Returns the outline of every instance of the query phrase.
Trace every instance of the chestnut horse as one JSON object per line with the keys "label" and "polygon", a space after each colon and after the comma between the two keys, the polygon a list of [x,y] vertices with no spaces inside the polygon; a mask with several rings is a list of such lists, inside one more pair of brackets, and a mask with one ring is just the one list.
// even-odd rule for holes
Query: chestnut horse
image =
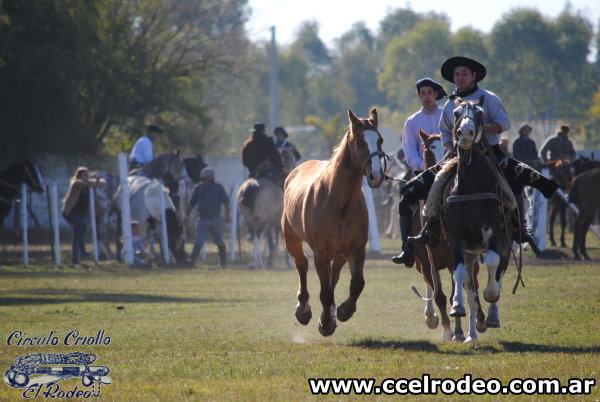
{"label": "chestnut horse", "polygon": [[[312,317],[307,286],[308,260],[303,250],[302,243],[307,242],[314,254],[314,262],[321,284],[320,299],[323,309],[318,326],[323,337],[333,334],[336,328],[336,316],[344,323],[355,313],[357,300],[364,287],[363,269],[365,258],[365,249],[368,238],[368,212],[362,189],[363,175],[371,188],[378,188],[385,177],[379,157],[385,157],[381,147],[383,140],[378,130],[378,112],[373,108],[369,119],[360,119],[349,109],[348,114],[350,125],[349,130],[336,148],[329,161],[309,160],[296,167],[286,179],[284,191],[284,207],[281,224],[287,250],[294,259],[299,276],[298,302],[295,315],[301,325],[307,325]],[[334,292],[342,267],[348,262],[351,274],[349,297],[336,309]]]}

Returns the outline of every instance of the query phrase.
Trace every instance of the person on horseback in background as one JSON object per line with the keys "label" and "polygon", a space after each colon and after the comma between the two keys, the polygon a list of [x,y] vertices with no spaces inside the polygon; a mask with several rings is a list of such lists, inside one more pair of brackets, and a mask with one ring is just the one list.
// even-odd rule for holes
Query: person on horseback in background
{"label": "person on horseback in background", "polygon": [[146,164],[153,160],[154,156],[153,147],[153,143],[156,139],[159,133],[163,132],[157,125],[149,125],[144,136],[140,137],[133,146],[129,159],[130,159],[130,170],[143,167]]}
{"label": "person on horseback in background", "polygon": [[272,138],[266,136],[266,129],[264,124],[260,123],[254,125],[254,131],[252,137],[246,140],[242,147],[242,160],[243,164],[250,172],[249,177],[257,179],[264,177],[272,178],[275,182],[279,182],[284,175],[283,168],[283,162],[279,151]]}
{"label": "person on horseback in background", "polygon": [[[442,112],[442,108],[437,105],[436,101],[443,99],[447,95],[442,86],[430,78],[422,78],[416,82],[416,94],[422,102],[422,108],[411,116],[406,120],[402,135],[402,152],[407,165],[411,168],[415,175],[423,171],[424,165],[422,145],[422,141],[419,136],[419,128],[430,134],[439,133],[439,122]],[[401,202],[399,205],[399,217],[402,245],[403,251],[408,247],[407,240],[408,234],[412,225],[412,217],[413,213],[410,206]],[[414,261],[411,249],[410,253],[401,253],[392,259],[396,264],[404,263],[408,266],[412,266]]]}
{"label": "person on horseback in background", "polygon": [[282,150],[286,150],[292,153],[296,162],[301,159],[301,155],[295,146],[295,145],[286,140],[289,136],[283,127],[276,127],[274,130],[274,136],[273,140],[277,147]]}
{"label": "person on horseback in background", "polygon": [[[577,156],[572,143],[568,136],[570,131],[569,125],[562,125],[559,132],[553,137],[546,140],[541,149],[540,154],[543,162],[553,161],[563,159],[573,162]],[[548,153],[551,155],[548,157]]]}
{"label": "person on horseback in background", "polygon": [[540,170],[542,165],[537,150],[535,142],[528,136],[532,133],[532,128],[529,124],[525,123],[519,128],[519,138],[516,139],[513,144],[513,158],[535,168],[536,170]]}
{"label": "person on horseback in background", "polygon": [[[491,92],[478,87],[478,83],[486,77],[486,68],[480,63],[470,58],[458,56],[446,60],[441,68],[441,75],[447,80],[458,86],[445,104],[439,126],[442,137],[442,142],[449,152],[454,152],[454,145],[452,135],[454,124],[454,100],[459,97],[465,100],[477,100],[483,96],[484,100],[483,107],[484,111],[483,122],[484,133],[501,168],[510,186],[516,197],[521,219],[521,229],[520,237],[523,242],[528,241],[535,253],[539,253],[535,239],[525,228],[525,224],[522,191],[525,184],[537,189],[547,198],[551,197],[559,186],[557,182],[546,178],[527,165],[505,155],[499,147],[500,134],[510,128],[510,120],[507,112],[498,96]],[[425,199],[441,166],[437,165],[421,174],[401,188],[402,198],[399,204],[409,206],[416,207],[419,200]],[[411,242],[435,244],[439,239],[440,222],[437,218],[433,218],[428,221],[419,235],[413,238],[408,238],[406,244]],[[406,245],[402,253],[395,258],[394,262],[412,266],[412,250]]]}

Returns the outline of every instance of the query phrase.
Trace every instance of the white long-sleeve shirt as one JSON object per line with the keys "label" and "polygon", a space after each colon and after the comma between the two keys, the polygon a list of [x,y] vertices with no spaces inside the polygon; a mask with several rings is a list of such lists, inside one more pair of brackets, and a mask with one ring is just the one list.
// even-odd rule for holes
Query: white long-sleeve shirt
{"label": "white long-sleeve shirt", "polygon": [[137,140],[132,149],[130,156],[130,160],[134,160],[139,163],[143,165],[148,163],[153,160],[153,144],[151,139],[147,136],[143,136]]}
{"label": "white long-sleeve shirt", "polygon": [[[492,92],[479,88],[474,93],[462,98],[464,100],[475,100],[484,95],[484,102],[483,107],[484,111],[483,120],[483,124],[494,122],[500,125],[502,132],[507,131],[510,127],[510,120],[508,114],[499,97]],[[442,143],[453,142],[452,133],[455,119],[453,112],[456,107],[453,100],[449,99],[444,106],[442,116],[439,125],[440,132],[442,136]],[[498,133],[483,131],[490,145],[494,145],[499,144],[501,135]]]}
{"label": "white long-sleeve shirt", "polygon": [[442,108],[438,106],[432,111],[428,111],[422,108],[406,120],[402,135],[402,144],[406,160],[409,166],[414,170],[423,170],[424,164],[421,138],[419,136],[419,129],[422,129],[429,134],[434,134],[439,133],[439,124],[442,114]]}

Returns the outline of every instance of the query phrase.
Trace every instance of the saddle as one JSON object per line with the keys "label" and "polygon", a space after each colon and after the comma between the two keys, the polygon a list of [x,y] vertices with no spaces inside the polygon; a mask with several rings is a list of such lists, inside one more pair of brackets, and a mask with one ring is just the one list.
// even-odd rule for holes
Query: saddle
{"label": "saddle", "polygon": [[[435,218],[439,217],[441,208],[448,203],[448,196],[453,182],[456,175],[456,168],[458,164],[458,158],[456,157],[447,161],[436,175],[434,182],[430,190],[424,207],[422,213],[426,218]],[[494,177],[499,185],[499,194],[496,195],[502,200],[502,208],[507,210],[512,213],[517,210],[517,202],[515,196],[510,187],[505,177],[496,169],[492,169]],[[490,158],[488,155],[486,158]]]}

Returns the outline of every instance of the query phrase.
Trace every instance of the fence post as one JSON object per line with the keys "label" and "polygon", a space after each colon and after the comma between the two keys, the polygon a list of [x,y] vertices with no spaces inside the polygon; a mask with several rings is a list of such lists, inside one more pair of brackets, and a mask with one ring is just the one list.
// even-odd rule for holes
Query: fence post
{"label": "fence post", "polygon": [[61,265],[60,242],[59,217],[58,206],[57,184],[53,183],[50,187],[50,195],[51,217],[53,232],[54,255],[55,265],[59,266]]}
{"label": "fence post", "polygon": [[127,169],[127,155],[121,151],[118,156],[119,172],[119,176],[121,191],[120,204],[121,214],[123,250],[123,260],[129,265],[133,265],[134,260],[131,227],[131,216],[129,198],[130,198],[127,178],[128,174]]}
{"label": "fence post", "polygon": [[165,208],[165,201],[163,189],[163,185],[162,180],[158,180],[159,188],[159,193],[161,221],[161,242],[163,251],[163,255],[165,263],[168,264],[170,263],[170,251],[168,247],[168,238],[166,217]]}
{"label": "fence post", "polygon": [[239,182],[235,182],[230,198],[230,209],[229,207],[230,214],[231,236],[230,257],[230,261],[235,261],[236,251],[236,245],[238,230],[238,221],[237,217],[238,211],[238,193],[240,185]]}
{"label": "fence post", "polygon": [[365,198],[367,206],[368,211],[369,229],[369,247],[370,251],[381,252],[380,239],[374,200],[372,190],[366,183],[366,179],[363,178],[363,191]]}
{"label": "fence post", "polygon": [[99,260],[98,255],[98,246],[96,226],[95,205],[95,189],[91,186],[89,193],[89,209],[91,228],[92,235],[93,255],[94,262],[98,265]]}
{"label": "fence post", "polygon": [[28,222],[27,199],[27,184],[22,183],[21,190],[21,225],[23,233],[23,262],[24,266],[29,266],[28,243]]}

